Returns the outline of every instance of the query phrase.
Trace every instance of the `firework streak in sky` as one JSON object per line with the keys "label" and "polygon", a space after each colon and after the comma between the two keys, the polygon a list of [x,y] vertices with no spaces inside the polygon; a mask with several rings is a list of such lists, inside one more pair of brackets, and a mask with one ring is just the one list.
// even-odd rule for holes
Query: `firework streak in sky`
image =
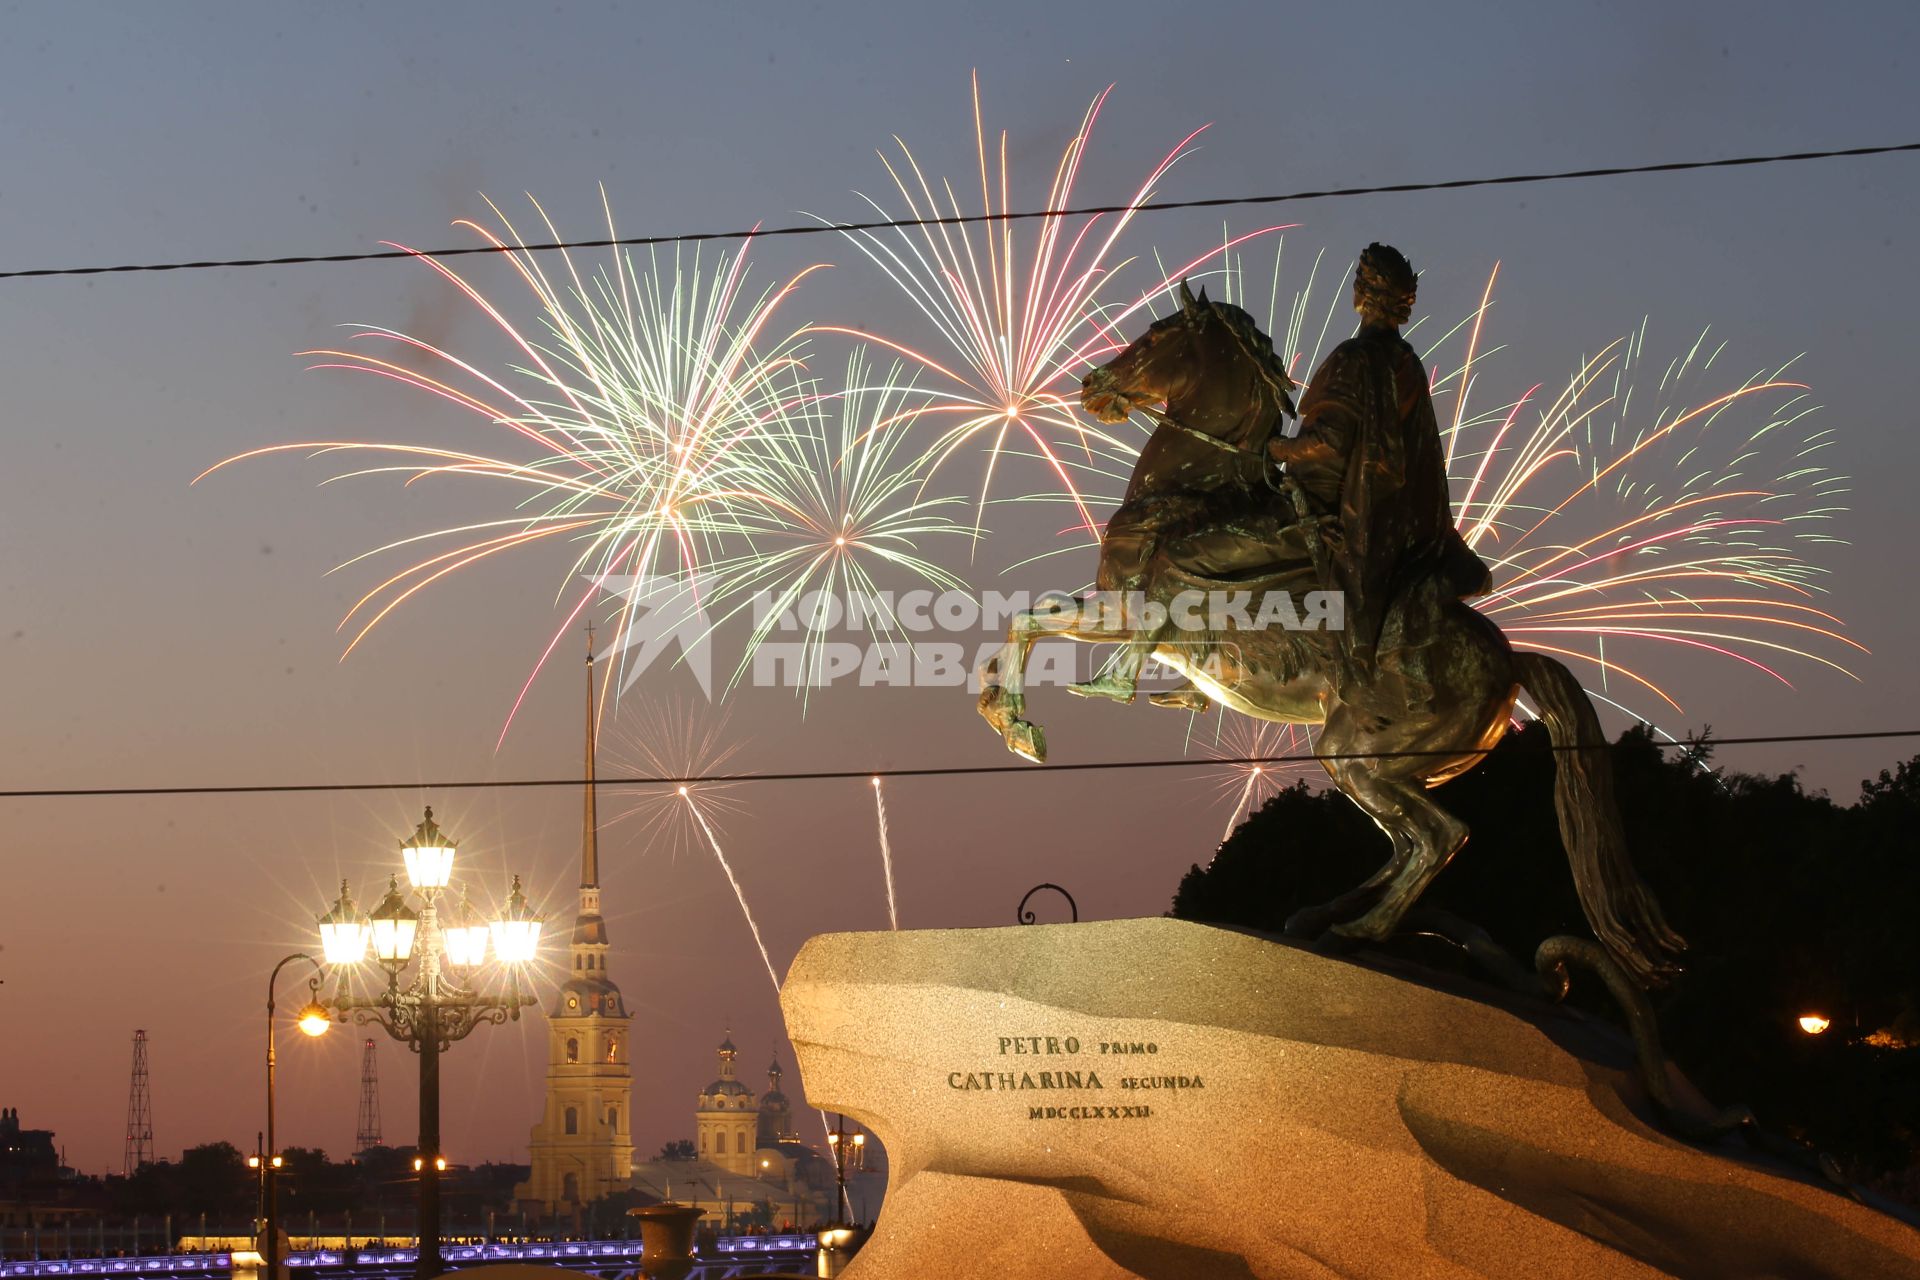
{"label": "firework streak in sky", "polygon": [[[888,277],[938,334],[940,354],[892,335],[836,325],[821,328],[888,346],[933,377],[926,415],[938,428],[928,451],[935,469],[971,444],[983,443],[988,458],[976,508],[975,532],[1001,462],[1009,456],[1035,457],[1072,506],[1080,531],[1097,541],[1100,524],[1074,477],[1091,462],[1130,458],[1135,446],[1088,419],[1078,408],[1079,380],[1090,367],[1128,344],[1119,327],[1153,296],[1238,243],[1282,228],[1262,228],[1162,275],[1147,291],[1128,296],[1119,288],[1132,259],[1119,252],[1138,210],[1205,128],[1189,133],[1155,165],[1118,214],[1068,218],[1094,127],[1112,86],[1093,100],[1058,163],[1038,219],[848,232],[849,239]],[[897,211],[861,194],[879,218],[931,218],[1002,214],[1016,210],[1005,131],[989,144],[976,76],[973,88],[973,123],[977,165],[978,209],[966,208],[952,180],[930,180],[905,143],[896,138],[899,157],[880,156],[903,204]]]}

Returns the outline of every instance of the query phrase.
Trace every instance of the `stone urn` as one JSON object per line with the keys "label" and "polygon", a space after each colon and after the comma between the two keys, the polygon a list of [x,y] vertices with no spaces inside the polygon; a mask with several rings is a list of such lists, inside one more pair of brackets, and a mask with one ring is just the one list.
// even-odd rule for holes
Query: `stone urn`
{"label": "stone urn", "polygon": [[694,1262],[692,1249],[695,1221],[706,1212],[696,1207],[668,1201],[629,1210],[628,1215],[638,1219],[643,1249],[640,1273],[649,1280],[682,1280],[692,1269]]}

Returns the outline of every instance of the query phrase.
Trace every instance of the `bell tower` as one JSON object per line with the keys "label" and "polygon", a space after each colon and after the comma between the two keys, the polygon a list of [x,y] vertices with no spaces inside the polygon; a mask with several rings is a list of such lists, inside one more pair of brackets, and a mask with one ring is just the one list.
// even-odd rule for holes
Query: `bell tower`
{"label": "bell tower", "polygon": [[751,1089],[736,1077],[735,1066],[737,1051],[728,1032],[718,1048],[719,1076],[702,1091],[696,1102],[696,1140],[699,1157],[735,1174],[752,1177],[756,1174],[755,1155],[757,1148],[758,1108]]}
{"label": "bell tower", "polygon": [[544,1114],[531,1130],[529,1145],[531,1177],[516,1188],[516,1198],[530,1211],[558,1215],[629,1185],[632,1170],[630,1018],[618,987],[608,975],[609,941],[601,910],[598,874],[595,768],[596,742],[591,624],[587,627],[585,753],[580,898],[569,947],[569,971],[548,1013],[550,1051]]}

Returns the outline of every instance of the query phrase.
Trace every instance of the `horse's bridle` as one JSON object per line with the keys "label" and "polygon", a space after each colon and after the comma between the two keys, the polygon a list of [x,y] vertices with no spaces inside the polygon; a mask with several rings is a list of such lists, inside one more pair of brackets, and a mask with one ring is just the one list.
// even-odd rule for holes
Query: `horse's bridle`
{"label": "horse's bridle", "polygon": [[[1255,352],[1236,326],[1218,314],[1212,301],[1202,299],[1207,315],[1223,327],[1274,399],[1277,417],[1297,418],[1298,414],[1288,393],[1295,384],[1283,374],[1278,374]],[[1262,474],[1272,486],[1272,478],[1268,473],[1264,438],[1255,446],[1240,445],[1190,426],[1168,410],[1158,409],[1147,403],[1129,404],[1130,410],[1141,412],[1159,424],[1228,452],[1259,457],[1263,463]]]}

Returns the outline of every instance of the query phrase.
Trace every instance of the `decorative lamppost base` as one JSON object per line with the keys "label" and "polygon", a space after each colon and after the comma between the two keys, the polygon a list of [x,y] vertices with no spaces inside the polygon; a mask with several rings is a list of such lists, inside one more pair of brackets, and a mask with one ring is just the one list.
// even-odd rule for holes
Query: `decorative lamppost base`
{"label": "decorative lamppost base", "polygon": [[819,1232],[818,1276],[825,1280],[833,1280],[840,1276],[865,1241],[868,1232],[861,1228],[850,1226],[831,1226]]}
{"label": "decorative lamppost base", "polygon": [[641,1271],[646,1280],[682,1280],[692,1269],[694,1262],[692,1250],[695,1222],[706,1211],[687,1205],[669,1201],[629,1210],[629,1215],[639,1221],[643,1249]]}

